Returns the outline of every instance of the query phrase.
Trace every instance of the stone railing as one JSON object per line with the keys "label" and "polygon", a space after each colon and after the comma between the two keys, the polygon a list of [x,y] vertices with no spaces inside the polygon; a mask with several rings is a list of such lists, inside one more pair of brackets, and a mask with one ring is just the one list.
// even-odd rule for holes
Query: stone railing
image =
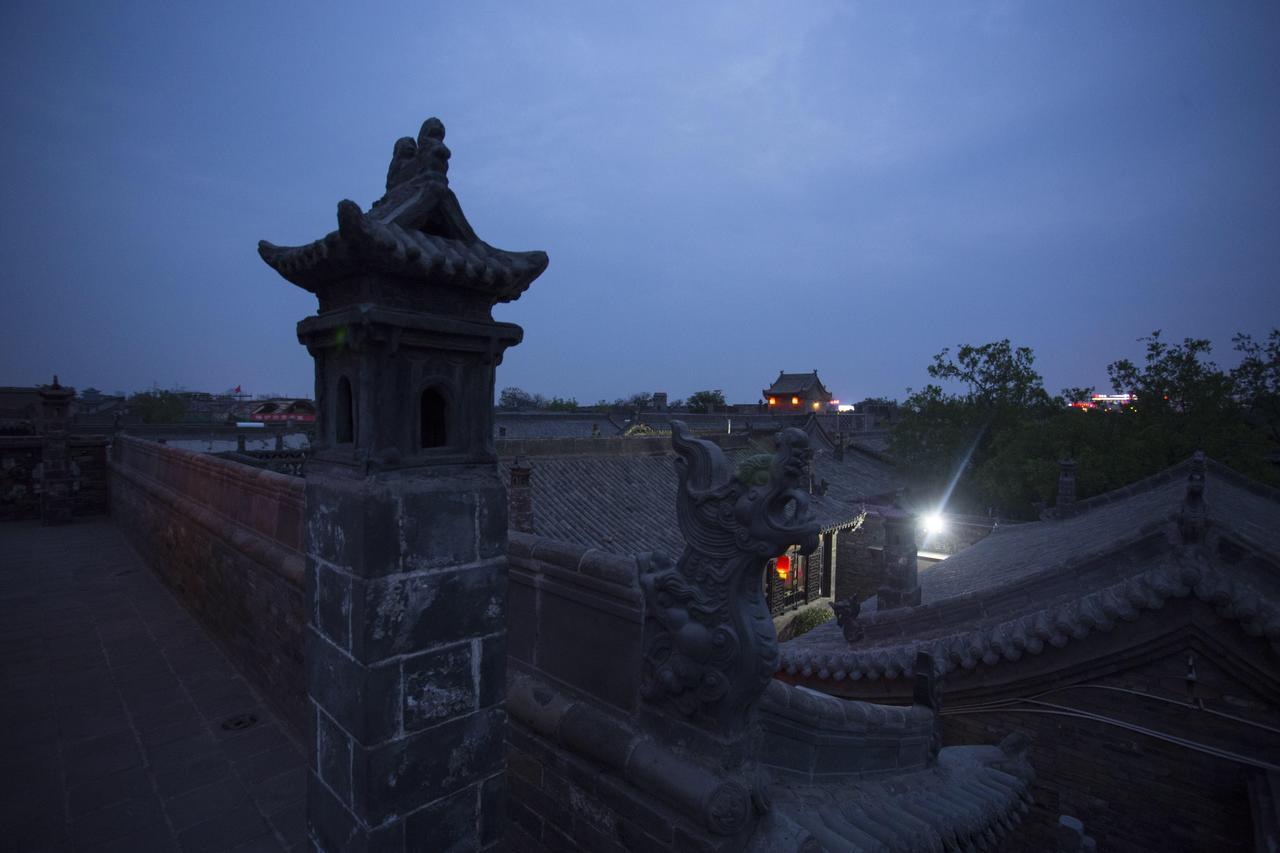
{"label": "stone railing", "polygon": [[[40,517],[40,466],[43,454],[44,437],[36,435],[26,436],[0,436],[0,521],[36,518]],[[106,437],[72,435],[67,440],[67,450],[74,474],[74,513],[78,516],[104,513],[108,511],[106,480],[107,474],[106,452],[109,441]]]}
{"label": "stone railing", "polygon": [[302,658],[305,611],[303,600],[303,536],[305,480],[135,438],[117,437],[110,477],[113,516],[139,553],[222,645],[226,651],[297,729],[303,730],[305,690]]}

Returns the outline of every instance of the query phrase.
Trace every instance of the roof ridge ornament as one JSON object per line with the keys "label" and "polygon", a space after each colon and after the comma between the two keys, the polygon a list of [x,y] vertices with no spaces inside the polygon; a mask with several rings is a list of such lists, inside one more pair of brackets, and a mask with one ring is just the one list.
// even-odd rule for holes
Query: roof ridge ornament
{"label": "roof ridge ornament", "polygon": [[357,203],[346,198],[337,204],[338,229],[307,245],[290,247],[260,241],[258,251],[263,260],[290,282],[318,295],[321,313],[357,304],[372,303],[489,321],[492,304],[516,300],[545,269],[549,260],[543,251],[511,252],[492,247],[477,236],[449,185],[447,174],[451,151],[444,143],[445,127],[437,117],[425,120],[416,138],[405,136],[394,142],[384,193],[365,213]]}
{"label": "roof ridge ornament", "polygon": [[1178,524],[1184,543],[1190,544],[1202,540],[1207,526],[1207,507],[1204,497],[1206,482],[1206,459],[1203,451],[1197,450],[1193,455],[1190,462],[1190,471],[1178,520]]}
{"label": "roof ridge ornament", "polygon": [[778,641],[763,593],[763,575],[768,560],[795,546],[806,555],[818,547],[818,525],[811,512],[803,478],[812,453],[806,433],[791,427],[775,435],[776,452],[766,461],[753,456],[737,471],[717,444],[693,437],[684,421],[671,421],[678,479],[677,518],[687,544],[678,562],[656,552],[638,558],[645,607],[642,692],[653,720],[682,729],[697,751],[727,765],[744,756],[751,712],[778,667]]}

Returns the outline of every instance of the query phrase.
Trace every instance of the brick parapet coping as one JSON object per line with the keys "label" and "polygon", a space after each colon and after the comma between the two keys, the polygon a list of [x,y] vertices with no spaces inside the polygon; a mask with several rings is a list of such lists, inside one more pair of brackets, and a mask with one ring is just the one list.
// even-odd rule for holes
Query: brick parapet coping
{"label": "brick parapet coping", "polygon": [[280,575],[301,590],[305,563],[302,551],[305,502],[305,480],[203,454],[170,447],[142,439],[119,436],[109,465],[112,473],[184,515],[235,550]]}
{"label": "brick parapet coping", "polygon": [[613,595],[639,606],[641,602],[635,557],[618,555],[589,547],[513,530],[508,533],[508,557],[515,566],[531,571],[545,573],[548,567],[580,577],[592,579],[586,583],[602,584]]}
{"label": "brick parapet coping", "polygon": [[[499,457],[524,456],[534,457],[541,456],[590,455],[600,456],[611,455],[660,455],[672,453],[670,435],[649,436],[571,437],[516,439],[496,439],[496,447]],[[726,450],[745,448],[749,443],[749,435],[736,433],[732,435],[720,434],[698,435],[713,441]]]}

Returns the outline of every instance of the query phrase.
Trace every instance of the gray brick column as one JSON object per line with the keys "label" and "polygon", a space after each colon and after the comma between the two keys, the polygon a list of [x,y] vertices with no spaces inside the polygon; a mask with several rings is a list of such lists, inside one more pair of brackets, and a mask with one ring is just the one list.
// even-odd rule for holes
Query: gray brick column
{"label": "gray brick column", "polygon": [[1056,507],[1063,510],[1067,510],[1073,506],[1076,500],[1076,474],[1077,462],[1071,459],[1064,459],[1059,462],[1060,468]]}
{"label": "gray brick column", "polygon": [[308,594],[311,607],[306,658],[314,724],[315,762],[308,792],[308,816],[315,842],[324,850],[404,850],[485,849],[499,840],[504,796],[506,532],[506,496],[495,467],[458,466],[453,470],[422,470],[411,476],[344,477],[335,472],[307,476]]}
{"label": "gray brick column", "polygon": [[884,518],[883,581],[877,595],[878,609],[885,610],[921,604],[921,593],[918,583],[918,554],[915,534],[917,523],[916,516],[896,505],[884,511]]}
{"label": "gray brick column", "polygon": [[42,430],[40,496],[41,520],[44,525],[70,524],[74,513],[75,473],[68,449],[68,425],[70,403],[75,394],[74,389],[61,386],[55,374],[52,385],[39,386],[42,409]]}
{"label": "gray brick column", "polygon": [[510,467],[509,511],[511,528],[522,532],[535,533],[531,476],[532,468],[527,459],[520,457]]}
{"label": "gray brick column", "polygon": [[493,443],[494,374],[506,349],[523,339],[520,327],[492,319],[493,305],[516,299],[548,265],[546,253],[501,251],[477,238],[450,187],[443,123],[432,117],[414,137],[396,140],[384,195],[366,212],[349,199],[338,203],[338,230],[299,248],[260,243],[259,255],[283,277],[317,296],[319,312],[299,322],[297,335],[315,361],[317,416],[313,452],[305,464],[308,627],[305,659],[313,728],[307,816],[310,839],[322,852],[489,850],[500,844],[505,830],[505,642],[507,498]]}

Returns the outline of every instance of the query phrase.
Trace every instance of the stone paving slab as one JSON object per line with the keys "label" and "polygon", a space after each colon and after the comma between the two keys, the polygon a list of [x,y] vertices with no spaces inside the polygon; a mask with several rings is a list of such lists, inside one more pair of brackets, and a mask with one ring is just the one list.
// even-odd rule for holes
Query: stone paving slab
{"label": "stone paving slab", "polygon": [[[109,519],[78,520],[68,527],[42,527],[33,521],[0,523],[0,784],[0,850],[22,853],[139,853],[304,850],[305,755],[300,745],[197,623],[143,563]],[[243,729],[224,729],[223,721],[249,714],[257,720]]]}

